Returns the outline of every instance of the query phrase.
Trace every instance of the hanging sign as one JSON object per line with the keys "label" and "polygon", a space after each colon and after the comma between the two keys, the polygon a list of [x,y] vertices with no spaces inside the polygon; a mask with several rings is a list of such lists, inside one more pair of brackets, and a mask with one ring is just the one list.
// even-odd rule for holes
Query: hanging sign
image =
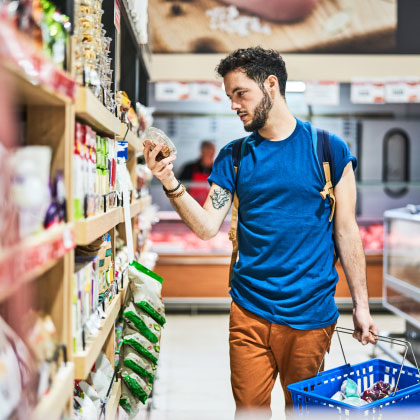
{"label": "hanging sign", "polygon": [[339,105],[339,83],[335,81],[310,81],[306,82],[305,97],[304,95],[306,104],[311,105],[330,105],[335,106]]}

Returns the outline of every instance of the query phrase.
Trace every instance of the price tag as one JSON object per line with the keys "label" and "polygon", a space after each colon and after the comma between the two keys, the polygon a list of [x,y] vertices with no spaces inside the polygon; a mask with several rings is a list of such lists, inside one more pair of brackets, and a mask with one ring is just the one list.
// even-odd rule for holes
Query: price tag
{"label": "price tag", "polygon": [[330,105],[334,106],[339,105],[339,83],[334,81],[311,81],[306,83],[305,98],[306,104],[311,105]]}
{"label": "price tag", "polygon": [[372,104],[385,103],[385,84],[383,79],[362,79],[358,78],[352,80],[351,87],[351,102],[361,104]]}
{"label": "price tag", "polygon": [[393,103],[402,103],[419,102],[420,100],[419,89],[420,91],[420,80],[415,77],[405,77],[401,78],[391,78],[387,79],[385,86],[385,98],[386,102]]}

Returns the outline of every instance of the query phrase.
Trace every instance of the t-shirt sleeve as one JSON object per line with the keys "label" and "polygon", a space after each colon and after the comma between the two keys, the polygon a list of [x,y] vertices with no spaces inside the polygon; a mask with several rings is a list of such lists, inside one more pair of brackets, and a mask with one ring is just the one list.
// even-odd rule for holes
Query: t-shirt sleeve
{"label": "t-shirt sleeve", "polygon": [[225,189],[229,190],[233,197],[235,188],[235,175],[232,157],[232,153],[233,141],[221,149],[213,164],[212,171],[208,179],[210,186],[214,183]]}
{"label": "t-shirt sleeve", "polygon": [[352,155],[348,146],[346,142],[340,138],[335,135],[330,134],[330,141],[334,164],[333,185],[335,187],[341,179],[344,169],[350,161],[352,162],[353,170],[356,170],[357,166],[357,161],[356,157]]}

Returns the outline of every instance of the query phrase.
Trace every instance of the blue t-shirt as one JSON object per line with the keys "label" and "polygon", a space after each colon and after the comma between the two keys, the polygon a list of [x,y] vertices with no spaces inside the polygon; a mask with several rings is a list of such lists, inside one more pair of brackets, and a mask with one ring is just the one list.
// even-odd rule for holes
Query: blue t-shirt
{"label": "blue t-shirt", "polygon": [[[239,202],[238,230],[239,258],[235,265],[230,294],[237,304],[271,322],[303,330],[326,327],[339,318],[334,296],[338,275],[333,265],[334,247],[332,236],[332,225],[329,221],[330,207],[328,199],[323,200],[320,193],[324,186],[323,173],[313,148],[310,123],[297,120],[296,128],[288,138],[280,141],[271,141],[264,138],[257,132],[251,133],[241,158],[237,186]],[[222,149],[215,160],[209,181],[229,190],[233,196],[235,188],[235,176],[232,158],[233,141]],[[352,161],[354,169],[357,164],[356,158],[352,156],[346,143],[335,135],[329,134],[334,164],[334,186],[338,183],[347,164]]]}

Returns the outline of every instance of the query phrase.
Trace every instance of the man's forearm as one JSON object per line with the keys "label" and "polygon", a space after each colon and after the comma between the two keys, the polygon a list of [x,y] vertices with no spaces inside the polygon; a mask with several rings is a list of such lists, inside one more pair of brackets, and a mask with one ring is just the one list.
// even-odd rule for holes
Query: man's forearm
{"label": "man's forearm", "polygon": [[196,200],[192,198],[186,191],[181,197],[170,200],[173,207],[187,225],[200,239],[207,240],[214,236],[217,231],[208,217],[206,211],[200,206]]}
{"label": "man's forearm", "polygon": [[335,238],[337,249],[341,264],[344,270],[352,297],[354,306],[364,306],[368,307],[368,293],[366,279],[366,265],[365,256],[362,244],[358,227],[356,223],[344,229],[335,233]]}

